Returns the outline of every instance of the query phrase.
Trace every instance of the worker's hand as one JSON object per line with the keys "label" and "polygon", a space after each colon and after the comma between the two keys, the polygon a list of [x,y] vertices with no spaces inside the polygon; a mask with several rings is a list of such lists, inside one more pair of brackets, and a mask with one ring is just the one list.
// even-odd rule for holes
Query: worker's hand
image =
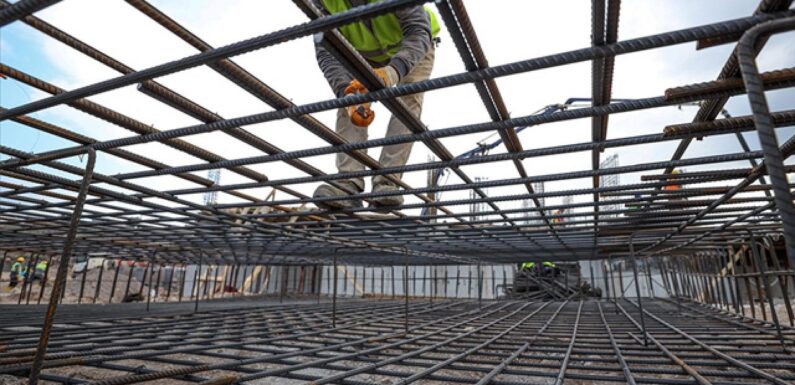
{"label": "worker's hand", "polygon": [[[347,114],[353,124],[359,127],[368,127],[373,122],[375,115],[371,108],[371,103],[369,102],[346,107]],[[359,81],[354,79],[349,84],[344,91],[344,95],[355,94],[363,94],[369,92]]]}
{"label": "worker's hand", "polygon": [[385,67],[376,68],[375,73],[379,76],[386,87],[390,87],[395,85],[400,81],[399,76],[397,72],[394,67],[390,66],[383,66]]}
{"label": "worker's hand", "polygon": [[344,91],[344,95],[355,94],[359,93],[363,94],[368,92],[367,88],[360,82],[358,80],[354,79],[348,85],[345,89]]}
{"label": "worker's hand", "polygon": [[373,121],[375,117],[375,113],[370,107],[370,103],[366,103],[352,106],[346,108],[351,121],[355,126],[367,128]]}

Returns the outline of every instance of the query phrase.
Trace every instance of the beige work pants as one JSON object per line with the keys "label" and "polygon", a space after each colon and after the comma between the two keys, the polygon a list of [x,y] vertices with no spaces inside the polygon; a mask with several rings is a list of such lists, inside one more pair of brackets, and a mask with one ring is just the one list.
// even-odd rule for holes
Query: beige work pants
{"label": "beige work pants", "polygon": [[[410,155],[413,143],[409,142],[391,145],[383,147],[379,161],[384,167],[395,167],[405,165]],[[338,111],[336,125],[336,132],[349,142],[360,142],[368,139],[367,128],[359,127],[352,124],[345,109],[341,107]],[[401,80],[400,84],[417,82],[429,79],[435,58],[435,49],[431,48],[424,58]],[[364,170],[365,166],[344,153],[337,153],[336,164],[339,172],[350,172]],[[398,98],[407,106],[409,111],[417,117],[421,116],[423,97],[423,93],[419,93]],[[387,128],[386,137],[410,133],[409,129],[392,115]],[[388,181],[385,176],[378,175],[373,178],[373,185],[377,185]],[[350,179],[360,190],[364,191],[364,182],[363,178]],[[391,174],[397,178],[401,178],[403,173]]]}

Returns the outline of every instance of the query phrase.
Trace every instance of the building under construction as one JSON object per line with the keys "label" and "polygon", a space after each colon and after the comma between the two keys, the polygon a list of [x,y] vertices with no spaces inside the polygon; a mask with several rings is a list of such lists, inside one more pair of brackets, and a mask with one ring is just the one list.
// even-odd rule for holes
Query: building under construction
{"label": "building under construction", "polygon": [[[742,16],[723,10],[667,21],[675,4],[597,0],[568,3],[565,12],[543,15],[560,29],[591,24],[578,36],[548,31],[532,23],[495,23],[496,18],[531,18],[537,2],[438,0],[381,0],[327,15],[311,0],[259,2],[290,11],[289,26],[258,24],[258,32],[211,45],[206,35],[218,30],[189,18],[187,10],[144,0],[88,2],[48,0],[0,0],[0,133],[0,384],[616,384],[795,384],[795,210],[789,177],[795,145],[795,14],[791,0],[766,0],[745,6]],[[340,33],[339,26],[425,5],[441,24],[437,71],[427,80],[385,87],[377,73]],[[391,114],[409,133],[348,141],[334,130],[335,110],[377,101],[377,124]],[[311,195],[317,185],[373,175],[386,178],[400,190],[356,193],[332,199],[372,201],[400,194],[406,203],[381,207],[319,208],[332,198]],[[370,92],[340,96],[309,81],[320,77],[311,43],[321,46]],[[176,46],[159,60],[80,27],[100,22],[109,33],[128,22],[148,28],[118,28],[145,47]],[[414,155],[404,167],[386,166],[370,155],[397,143],[414,143]],[[568,69],[582,70],[584,94],[558,97],[567,87],[513,87],[522,80],[572,82]],[[70,56],[61,66],[92,81],[66,82],[34,53],[49,49]],[[252,64],[251,56],[277,51],[269,62],[315,69],[275,74]],[[622,66],[621,58],[666,63],[677,71],[652,74],[653,68]],[[336,154],[344,154],[365,166],[362,171],[340,172],[333,166]],[[423,117],[411,113],[401,97],[425,92]],[[223,87],[239,95],[238,110],[214,106]],[[511,32],[512,60],[492,38],[499,27]],[[478,111],[457,111],[436,112],[470,94]],[[612,95],[627,85],[656,87],[651,95]],[[201,78],[182,91],[177,77],[201,71]],[[535,98],[547,101],[532,113],[521,109]],[[534,56],[534,43],[553,50]],[[118,3],[123,16],[102,10]],[[288,77],[295,88],[276,89]],[[159,119],[166,110],[174,120]]]}

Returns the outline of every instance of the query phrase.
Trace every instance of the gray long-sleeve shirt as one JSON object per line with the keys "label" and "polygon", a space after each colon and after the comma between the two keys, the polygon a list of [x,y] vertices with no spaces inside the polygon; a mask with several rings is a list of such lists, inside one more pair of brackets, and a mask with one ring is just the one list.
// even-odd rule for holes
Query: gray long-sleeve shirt
{"label": "gray long-sleeve shirt", "polygon": [[[414,67],[428,52],[432,47],[433,42],[429,17],[423,6],[415,6],[401,9],[394,12],[399,21],[403,35],[400,50],[386,63],[381,63],[369,61],[375,68],[387,65],[394,67],[401,78],[412,71]],[[343,96],[343,91],[354,77],[320,44],[316,43],[316,55],[319,66],[335,94],[339,97]],[[352,6],[354,7],[366,4],[367,0],[350,0]],[[315,0],[315,5],[322,10],[326,11],[319,0]],[[320,41],[317,36],[315,42]]]}

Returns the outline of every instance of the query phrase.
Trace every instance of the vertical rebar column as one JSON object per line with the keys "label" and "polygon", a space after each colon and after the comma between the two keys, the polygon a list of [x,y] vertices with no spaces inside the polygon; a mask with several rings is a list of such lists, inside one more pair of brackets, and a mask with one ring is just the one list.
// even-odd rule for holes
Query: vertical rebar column
{"label": "vertical rebar column", "polygon": [[651,298],[655,298],[653,282],[651,268],[651,260],[649,256],[643,259],[645,264],[648,283],[648,286],[649,294]]}
{"label": "vertical rebar column", "polygon": [[133,261],[132,265],[128,266],[129,268],[126,285],[125,286],[125,290],[122,302],[124,302],[124,299],[128,296],[132,278],[135,267],[137,260],[136,260],[134,261]]}
{"label": "vertical rebar column", "polygon": [[477,274],[478,280],[478,303],[479,309],[482,309],[482,296],[483,282],[482,267],[481,260],[479,257],[477,266],[478,270]]}
{"label": "vertical rebar column", "polygon": [[[319,267],[323,265],[316,265],[314,271],[315,276],[313,280],[313,286],[317,287],[315,288],[317,296],[316,300],[319,305],[321,299],[322,285],[322,273],[323,269]],[[383,279],[383,274],[382,277]]]}
{"label": "vertical rebar column", "polygon": [[343,291],[343,295],[347,295],[348,281],[348,265],[345,265],[343,275],[343,288],[342,286]]}
{"label": "vertical rebar column", "polygon": [[[635,288],[638,304],[640,315],[641,324],[643,336],[644,346],[648,346],[648,338],[646,329],[645,324],[645,318],[642,303],[642,299],[640,291],[638,275],[637,270],[637,265],[635,252],[634,247],[633,238],[635,234],[634,233],[630,235],[629,240],[630,255],[632,264],[632,267],[635,284]],[[622,289],[623,292],[623,286]]]}
{"label": "vertical rebar column", "polygon": [[492,294],[492,299],[496,299],[497,297],[496,280],[496,276],[494,268],[494,264],[491,267],[491,273],[490,278],[491,282]]}
{"label": "vertical rebar column", "polygon": [[729,288],[731,293],[732,303],[736,314],[740,314],[740,309],[742,305],[740,295],[741,295],[737,277],[735,271],[735,255],[733,246],[729,245],[727,248],[727,267],[731,276],[731,279],[729,279]]}
{"label": "vertical rebar column", "polygon": [[28,259],[28,264],[25,276],[24,275],[22,289],[19,296],[18,300],[18,304],[21,304],[22,298],[25,297],[26,299],[26,305],[28,300],[29,302],[30,293],[32,290],[33,285],[32,283],[33,273],[35,273],[35,267],[38,263],[40,256],[39,254],[35,254],[33,257]]}
{"label": "vertical rebar column", "polygon": [[200,259],[199,264],[194,275],[194,283],[191,292],[192,296],[195,290],[194,307],[194,313],[198,311],[199,303],[199,296],[200,294],[199,289],[199,285],[200,273],[203,265],[204,257],[204,253],[200,253]]}
{"label": "vertical rebar column", "polygon": [[176,272],[176,268],[173,264],[171,267],[170,275],[169,273],[168,278],[166,297],[165,302],[169,302],[171,293],[172,291],[173,279]]}
{"label": "vertical rebar column", "polygon": [[114,276],[110,293],[108,300],[108,304],[112,303],[113,297],[115,293],[117,283],[121,265],[122,265],[122,261],[120,258],[116,263],[115,269]]}
{"label": "vertical rebar column", "polygon": [[210,294],[211,298],[214,298],[215,295],[218,290],[217,286],[218,280],[218,275],[220,271],[220,265],[216,264],[214,270],[213,278],[212,287]]}
{"label": "vertical rebar column", "polygon": [[44,292],[46,291],[46,283],[48,279],[49,275],[50,268],[52,265],[53,256],[51,255],[48,259],[47,267],[45,269],[44,275],[41,282],[41,287],[37,301],[37,304],[40,304],[42,299],[43,299]]}
{"label": "vertical rebar column", "polygon": [[338,275],[338,270],[337,272],[338,264],[338,253],[335,249],[333,256],[333,279],[332,302],[332,327],[336,329],[336,319],[337,297]]}
{"label": "vertical rebar column", "polygon": [[152,261],[148,261],[144,269],[144,273],[139,287],[138,293],[139,297],[143,295],[143,290],[146,284],[146,280],[149,276],[149,271],[152,265]]}
{"label": "vertical rebar column", "polygon": [[747,294],[747,298],[749,305],[752,318],[756,318],[756,308],[754,304],[754,298],[749,276],[750,268],[748,265],[748,250],[746,246],[745,250],[741,249],[740,259],[742,268],[742,280]]}
{"label": "vertical rebar column", "polygon": [[182,263],[181,269],[180,280],[180,288],[178,294],[178,302],[181,302],[184,295],[185,284],[186,278],[186,264]]}
{"label": "vertical rebar column", "polygon": [[96,158],[96,153],[94,149],[89,146],[87,164],[74,206],[67,233],[64,242],[64,246],[59,263],[53,288],[35,355],[30,370],[29,385],[37,385],[40,372],[47,349],[50,334],[57,309],[58,302],[61,296],[61,291],[65,282],[68,270],[68,263],[71,258],[80,219],[92,177]]}
{"label": "vertical rebar column", "polygon": [[[205,268],[204,281],[204,288],[202,292],[204,294],[202,294],[205,299],[209,299],[209,294],[208,292],[209,288],[209,284],[211,267],[209,265]],[[241,292],[243,291],[245,282],[245,274],[244,277],[244,283],[241,288]]]}
{"label": "vertical rebar column", "polygon": [[283,265],[281,268],[281,278],[280,303],[282,303],[287,292],[289,281],[290,266],[288,265]]}
{"label": "vertical rebar column", "polygon": [[610,267],[608,266],[609,256],[608,257],[608,261],[603,261],[603,274],[602,272],[604,282],[605,284],[605,295],[608,300],[612,299],[611,298],[611,287],[612,275],[612,271],[607,269]]}
{"label": "vertical rebar column", "polygon": [[27,291],[27,285],[30,277],[30,272],[32,267],[32,263],[34,259],[38,259],[38,255],[32,254],[26,261],[27,266],[22,268],[24,269],[22,276],[22,284],[20,294],[19,293],[17,304],[21,304],[23,298],[24,298]]}
{"label": "vertical rebar column", "polygon": [[[353,275],[352,288],[353,290],[352,297],[356,297],[356,286],[358,275],[358,270],[356,266],[353,266],[353,271],[354,269]],[[363,297],[364,289],[364,288],[362,288],[362,295]]]}
{"label": "vertical rebar column", "polygon": [[784,270],[781,265],[772,239],[767,235],[763,240],[763,241],[767,248],[774,266],[774,269],[779,272],[778,277],[779,283],[779,287],[788,317],[790,326],[795,326],[795,317],[789,295],[789,283],[788,283],[790,272]]}
{"label": "vertical rebar column", "polygon": [[7,255],[7,251],[3,250],[5,251],[2,251],[2,258],[0,258],[0,282],[2,282],[2,278],[6,261]]}
{"label": "vertical rebar column", "polygon": [[430,301],[430,305],[432,309],[433,306],[433,301],[436,294],[437,274],[436,269],[432,267],[431,272],[431,277],[432,281],[431,286]]}
{"label": "vertical rebar column", "polygon": [[458,265],[456,265],[456,282],[455,289],[454,298],[458,298],[459,297],[460,277],[460,266]]}
{"label": "vertical rebar column", "polygon": [[96,304],[97,299],[99,295],[101,287],[103,275],[105,267],[105,258],[102,258],[102,260],[95,289],[94,295],[92,300],[92,304]]}
{"label": "vertical rebar column", "polygon": [[[785,344],[784,338],[782,334],[781,327],[775,307],[766,266],[766,255],[760,255],[763,251],[762,245],[756,239],[752,232],[748,230],[750,240],[750,244],[755,262],[762,277],[767,298],[771,313],[771,318],[776,329],[777,334],[783,347]],[[765,305],[761,304],[759,305],[763,306]]]}
{"label": "vertical rebar column", "polygon": [[[503,293],[506,294],[507,282],[507,271],[505,267],[503,266],[502,272],[503,282]],[[507,299],[507,295],[506,295],[502,298]],[[445,272],[445,282],[447,277]]]}
{"label": "vertical rebar column", "polygon": [[91,258],[87,256],[86,259],[86,263],[82,273],[78,299],[78,304],[82,303],[82,299],[84,294],[84,290],[90,263]]}
{"label": "vertical rebar column", "polygon": [[152,284],[154,272],[154,259],[156,255],[156,251],[152,253],[151,259],[152,259],[149,264],[149,283],[147,287],[147,297],[146,310],[147,312],[151,309],[150,308],[152,289]]}
{"label": "vertical rebar column", "polygon": [[44,256],[41,255],[37,256],[37,260],[33,268],[33,274],[31,277],[30,286],[26,295],[26,305],[30,303],[30,299],[33,291],[34,286],[33,284],[36,272],[36,266],[37,268],[39,262],[38,261]]}
{"label": "vertical rebar column", "polygon": [[408,310],[409,306],[408,277],[408,252],[406,251],[404,258],[405,271],[404,278],[405,280],[404,285],[404,330],[407,335],[408,333]]}
{"label": "vertical rebar column", "polygon": [[428,280],[428,270],[426,269],[421,269],[421,270],[423,273],[421,289],[421,292],[423,296],[427,295],[426,287],[427,285],[426,284]]}
{"label": "vertical rebar column", "polygon": [[795,16],[782,19],[769,21],[758,25],[745,32],[737,45],[736,55],[753,115],[753,119],[759,138],[762,151],[764,155],[766,169],[772,185],[776,207],[782,222],[787,253],[791,266],[795,266],[795,207],[784,165],[784,159],[778,144],[775,129],[764,92],[764,86],[755,61],[757,40],[763,35],[795,29]]}
{"label": "vertical rebar column", "polygon": [[[228,277],[231,277],[231,273],[229,269],[229,265],[224,265],[224,274],[222,279],[221,288],[221,297],[222,299],[225,295],[226,291],[226,287],[228,286]],[[270,271],[270,267],[269,270],[267,271]]]}

